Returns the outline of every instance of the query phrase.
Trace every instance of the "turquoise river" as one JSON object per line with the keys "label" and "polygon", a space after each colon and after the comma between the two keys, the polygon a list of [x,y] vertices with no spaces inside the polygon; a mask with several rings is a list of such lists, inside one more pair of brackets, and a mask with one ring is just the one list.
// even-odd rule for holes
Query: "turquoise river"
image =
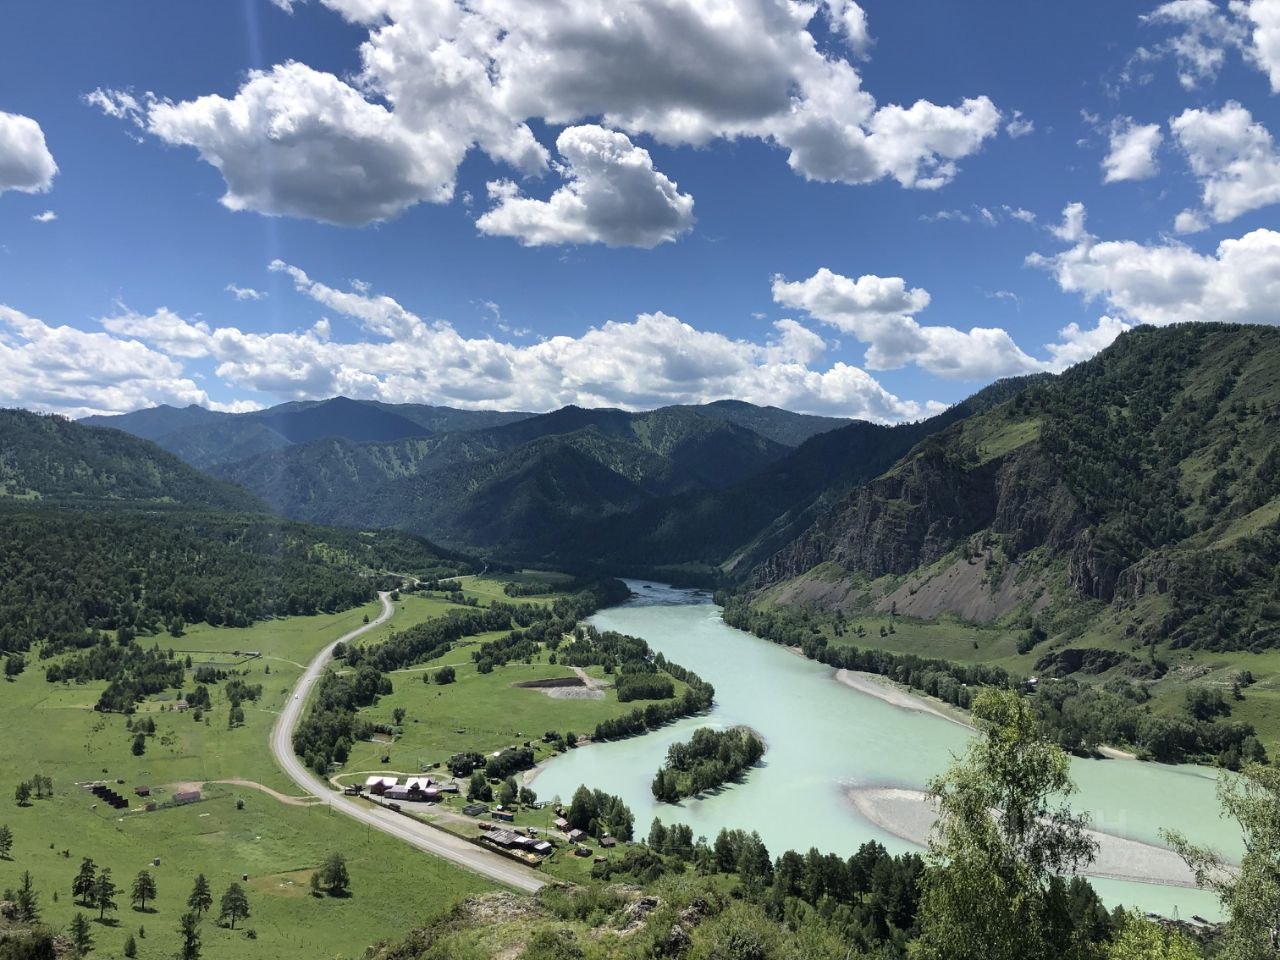
{"label": "turquoise river", "polygon": [[[719,609],[706,594],[633,581],[634,601],[599,613],[590,621],[598,628],[642,637],[656,650],[715,684],[716,702],[709,715],[690,718],[642,737],[581,747],[545,765],[535,785],[542,798],[567,798],[583,783],[623,796],[635,814],[638,834],[644,835],[653,817],[690,824],[696,834],[712,838],[723,827],[758,830],[772,853],[813,847],[846,855],[871,838],[894,851],[919,850],[892,821],[892,810],[872,823],[850,797],[884,788],[919,790],[963,749],[970,731],[953,721],[898,706],[839,683],[830,668],[724,624]],[[1237,857],[1240,837],[1219,815],[1213,770],[1120,760],[1074,760],[1073,775],[1079,789],[1071,805],[1090,814],[1096,830],[1161,847],[1160,828],[1173,828]],[[674,806],[655,803],[648,787],[670,744],[687,737],[699,726],[727,727],[738,724],[751,725],[769,745],[765,759],[739,785]],[[1115,878],[1092,880],[1104,899],[1170,915],[1220,917],[1215,897],[1195,889]]]}

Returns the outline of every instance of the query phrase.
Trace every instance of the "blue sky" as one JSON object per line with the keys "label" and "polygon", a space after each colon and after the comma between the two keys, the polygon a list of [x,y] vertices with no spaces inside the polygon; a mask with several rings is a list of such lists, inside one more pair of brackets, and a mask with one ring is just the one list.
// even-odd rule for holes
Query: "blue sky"
{"label": "blue sky", "polygon": [[51,4],[13,0],[0,30],[0,403],[77,414],[192,402],[233,409],[338,393],[389,400],[537,410],[569,403],[642,407],[731,396],[808,411],[885,420],[911,419],[959,399],[998,376],[1060,368],[1094,354],[1128,325],[1199,320],[1277,323],[1280,299],[1280,0],[1086,1],[1069,4],[751,0],[472,0],[248,0]]}

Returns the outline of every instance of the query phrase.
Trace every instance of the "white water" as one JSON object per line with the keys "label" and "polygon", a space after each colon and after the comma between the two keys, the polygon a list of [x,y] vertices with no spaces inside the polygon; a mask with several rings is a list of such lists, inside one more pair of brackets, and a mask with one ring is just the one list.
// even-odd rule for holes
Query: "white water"
{"label": "white water", "polygon": [[[638,835],[645,834],[654,815],[667,822],[684,822],[709,839],[725,826],[758,830],[772,853],[812,847],[846,855],[873,838],[894,852],[919,849],[879,828],[859,815],[845,795],[850,786],[888,786],[921,789],[963,749],[969,733],[959,725],[922,713],[905,710],[836,682],[831,669],[724,624],[719,610],[705,594],[631,581],[636,600],[598,613],[591,621],[596,627],[642,637],[656,650],[714,684],[717,698],[711,714],[683,720],[644,736],[579,748],[548,764],[535,785],[542,799],[567,798],[582,783],[622,796],[635,814]],[[1073,762],[1073,775],[1079,789],[1072,806],[1090,813],[1098,830],[1160,845],[1159,828],[1172,828],[1238,856],[1239,837],[1219,815],[1212,770],[1114,760]],[[769,748],[761,766],[750,771],[745,781],[714,795],[673,805],[656,804],[648,786],[672,742],[685,739],[699,726],[725,727],[746,723],[761,734]],[[1219,917],[1216,898],[1194,889],[1098,879],[1093,884],[1110,904],[1121,903],[1168,915]]]}

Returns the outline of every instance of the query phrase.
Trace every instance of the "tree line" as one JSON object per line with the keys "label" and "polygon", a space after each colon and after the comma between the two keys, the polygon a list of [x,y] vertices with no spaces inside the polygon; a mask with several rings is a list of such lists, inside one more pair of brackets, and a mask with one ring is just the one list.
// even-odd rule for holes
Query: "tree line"
{"label": "tree line", "polygon": [[270,617],[338,611],[369,602],[393,581],[371,573],[380,570],[467,570],[465,562],[444,559],[425,541],[397,532],[364,533],[322,528],[264,516],[184,514],[164,511],[95,513],[87,523],[85,514],[73,511],[3,508],[4,538],[0,539],[0,652],[22,653],[43,642],[42,656],[95,643],[96,632],[181,635],[187,624],[202,623],[242,627]]}

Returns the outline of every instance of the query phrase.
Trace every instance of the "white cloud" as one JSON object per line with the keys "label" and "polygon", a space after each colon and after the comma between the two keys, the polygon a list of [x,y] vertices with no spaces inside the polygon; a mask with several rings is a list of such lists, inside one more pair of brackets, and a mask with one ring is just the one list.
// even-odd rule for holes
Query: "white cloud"
{"label": "white cloud", "polygon": [[1036,214],[1023,208],[1016,208],[1006,205],[1002,205],[1003,212],[1008,216],[1023,223],[1032,224],[1036,222]]}
{"label": "white cloud", "polygon": [[26,116],[0,111],[0,195],[9,190],[27,193],[41,193],[50,189],[58,168],[47,146],[42,129],[36,121]]}
{"label": "white cloud", "polygon": [[99,332],[86,332],[67,326],[52,326],[6,305],[0,305],[0,406],[14,405],[75,416],[124,411],[165,403],[180,405],[209,403],[208,395],[184,374],[182,365],[171,357],[138,341]]}
{"label": "white cloud", "polygon": [[117,315],[102,319],[102,326],[110,333],[143,341],[172,357],[195,358],[208,356],[212,340],[211,328],[204,321],[188,321],[164,307],[149,315],[140,314],[120,305],[122,312]]}
{"label": "white cloud", "polygon": [[[1219,223],[1226,222],[1252,210],[1280,202],[1280,158],[1270,133],[1261,123],[1254,122],[1249,111],[1232,100],[1219,111],[1189,109],[1171,121],[1171,128],[1186,156],[1193,172],[1202,185],[1202,200],[1206,213]],[[1182,226],[1191,226],[1194,222],[1188,218]],[[1190,232],[1179,227],[1179,232]]]}
{"label": "white cloud", "polygon": [[452,196],[457,165],[472,147],[526,175],[546,171],[549,156],[528,127],[532,118],[557,128],[586,122],[675,145],[701,145],[718,139],[759,138],[786,150],[790,167],[808,179],[858,184],[891,177],[905,186],[931,190],[955,178],[958,161],[976,152],[1000,128],[1000,111],[983,95],[950,106],[921,100],[908,107],[876,104],[850,60],[820,50],[809,23],[821,10],[855,56],[869,44],[865,13],[853,0],[801,3],[790,0],[546,0],[535,5],[518,0],[320,0],[369,34],[360,51],[362,68],[347,82],[294,62],[251,74],[232,99],[213,95],[179,103],[98,90],[85,98],[107,114],[132,120],[166,142],[191,145],[224,175],[228,207],[354,224],[392,217],[418,202],[445,202]]}
{"label": "white cloud", "polygon": [[431,133],[410,132],[388,108],[370,101],[338,78],[293,61],[266,71],[253,71],[233,100],[211,95],[180,103],[150,100],[143,116],[144,129],[168,143],[191,146],[222,174],[228,188],[220,200],[229,210],[254,210],[265,214],[298,216],[351,226],[394,217],[420,201],[444,202],[452,197],[454,173],[468,146]]}
{"label": "white cloud", "polygon": [[98,109],[106,116],[115,119],[126,119],[141,124],[145,111],[143,106],[134,95],[127,91],[98,88],[81,97],[85,103]]}
{"label": "white cloud", "polygon": [[228,292],[238,301],[259,301],[267,298],[267,293],[250,287],[242,287],[230,282],[225,289]]}
{"label": "white cloud", "polygon": [[1158,124],[1139,125],[1128,117],[1121,117],[1113,123],[1110,135],[1110,151],[1102,163],[1105,183],[1147,179],[1156,175],[1159,169],[1156,154],[1163,140],[1162,132]]}
{"label": "white cloud", "polygon": [[1201,212],[1192,210],[1183,210],[1175,216],[1174,229],[1176,233],[1183,234],[1195,233],[1207,229],[1208,225]]}
{"label": "white cloud", "polygon": [[1203,83],[1214,81],[1224,62],[1226,50],[1240,47],[1245,38],[1245,31],[1237,19],[1229,15],[1210,0],[1170,0],[1140,19],[1150,25],[1168,27],[1178,31],[1175,35],[1151,48],[1140,48],[1136,56],[1139,62],[1167,58],[1173,59],[1177,65],[1179,81],[1186,90],[1194,89]]}
{"label": "white cloud", "polygon": [[1246,51],[1250,59],[1268,75],[1272,91],[1280,94],[1280,0],[1251,0],[1244,2],[1233,0],[1231,10],[1243,20],[1248,21],[1249,39]]}
{"label": "white cloud", "polygon": [[1049,227],[1051,233],[1060,240],[1069,243],[1074,243],[1084,238],[1086,234],[1084,225],[1086,213],[1084,205],[1075,201],[1064,208],[1062,222],[1059,226]]}
{"label": "white cloud", "polygon": [[[698,329],[664,313],[644,313],[629,322],[607,322],[576,337],[560,336],[525,345],[462,336],[449,323],[424,321],[390,297],[337,290],[311,279],[300,269],[277,261],[273,268],[292,277],[299,292],[324,308],[355,320],[373,337],[353,342],[331,341],[327,321],[292,332],[258,333],[187,319],[163,308],[147,315],[123,307],[102,321],[103,333],[50,327],[7,308],[0,308],[0,401],[76,414],[136,408],[161,402],[210,404],[207,395],[187,376],[184,361],[210,362],[225,392],[255,391],[285,399],[319,398],[337,394],[395,402],[430,402],[466,407],[546,410],[570,403],[640,409],[670,403],[697,403],[724,398],[739,398],[803,411],[859,417],[885,422],[916,418],[944,409],[942,404],[905,401],[887,391],[868,372],[841,362],[826,361],[828,345],[820,335],[791,319],[778,320],[762,343]],[[253,405],[240,399],[223,407]]]}
{"label": "white cloud", "polygon": [[1046,367],[1054,372],[1060,372],[1070,366],[1088,359],[1107,347],[1122,333],[1131,328],[1130,324],[1105,315],[1101,317],[1093,329],[1083,329],[1076,323],[1071,323],[1059,331],[1060,341],[1046,346],[1052,358]]}
{"label": "white cloud", "polygon": [[58,217],[57,213],[50,209],[37,214],[33,215],[31,219],[36,222],[45,223],[56,221]]}
{"label": "white cloud", "polygon": [[865,275],[855,280],[823,268],[804,281],[790,281],[775,276],[773,283],[773,298],[780,305],[801,309],[818,320],[852,334],[867,345],[865,358],[869,369],[893,369],[912,363],[936,375],[969,379],[987,379],[1042,369],[1044,365],[1023,353],[1003,329],[973,328],[966,332],[951,327],[919,325],[914,316],[930,304],[930,295],[921,288],[908,288],[903,278]]}
{"label": "white cloud", "polygon": [[1133,59],[1139,62],[1170,58],[1177,62],[1181,84],[1189,90],[1216,79],[1229,51],[1238,50],[1244,55],[1246,61],[1268,75],[1272,91],[1280,94],[1280,0],[1230,0],[1223,9],[1211,0],[1174,0],[1163,4],[1141,19],[1149,24],[1173,28],[1178,33],[1150,48],[1140,48]]}
{"label": "white cloud", "polygon": [[1034,122],[1028,118],[1024,117],[1021,111],[1015,110],[1012,117],[1006,125],[1005,130],[1007,134],[1010,138],[1017,139],[1031,134],[1035,130]]}
{"label": "white cloud", "polygon": [[476,221],[481,233],[514,237],[527,246],[591,243],[650,248],[677,238],[693,227],[693,197],[679,192],[676,184],[653,166],[649,152],[633,145],[628,136],[593,125],[566,128],[557,139],[557,150],[565,162],[562,173],[566,182],[546,201],[520,196],[506,186],[495,187],[498,203]]}
{"label": "white cloud", "polygon": [[873,43],[865,10],[853,0],[826,0],[827,14],[835,32],[843,38],[851,51],[858,56],[865,56]]}
{"label": "white cloud", "polygon": [[1073,205],[1079,225],[1070,248],[1052,256],[1033,254],[1027,261],[1050,272],[1062,290],[1105,301],[1110,315],[1120,322],[1162,325],[1179,322],[1204,321],[1275,324],[1280,321],[1275,305],[1280,302],[1280,233],[1263,228],[1220,243],[1213,254],[1202,254],[1184,245],[1168,241],[1149,245],[1131,241],[1101,241],[1084,230],[1084,211],[1080,205]]}

